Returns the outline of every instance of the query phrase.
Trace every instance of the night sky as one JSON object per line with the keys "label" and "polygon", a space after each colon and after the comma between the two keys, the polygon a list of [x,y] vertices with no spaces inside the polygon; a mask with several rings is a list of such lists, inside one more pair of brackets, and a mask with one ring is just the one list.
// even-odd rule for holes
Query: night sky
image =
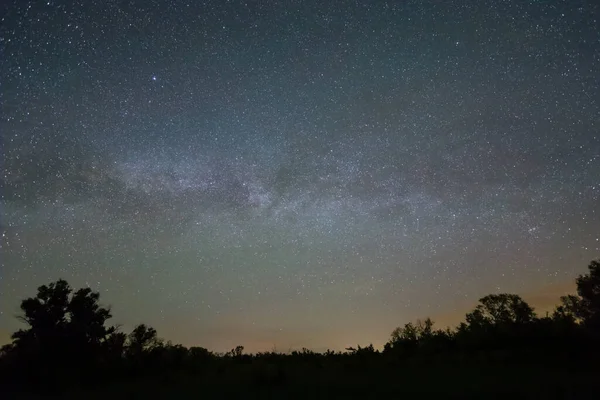
{"label": "night sky", "polygon": [[17,319],[20,299],[35,294],[35,287],[63,277],[76,288],[90,285],[113,310],[114,320],[126,330],[144,321],[173,342],[223,351],[240,344],[250,351],[307,347],[317,349],[384,343],[394,327],[427,315],[443,323],[460,318],[483,295],[501,291],[541,297],[546,293],[563,294],[600,250],[600,5],[595,1],[224,1],[10,1],[2,2],[0,34],[0,128],[2,152],[1,193],[0,342],[21,325]]}

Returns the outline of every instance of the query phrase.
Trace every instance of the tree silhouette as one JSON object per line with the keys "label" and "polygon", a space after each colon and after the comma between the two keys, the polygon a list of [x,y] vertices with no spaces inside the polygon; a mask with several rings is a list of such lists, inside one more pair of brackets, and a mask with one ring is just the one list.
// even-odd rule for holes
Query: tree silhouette
{"label": "tree silhouette", "polygon": [[116,332],[116,331],[107,336],[107,337],[103,344],[103,349],[104,347],[106,357],[111,361],[115,362],[119,360],[124,356],[126,348],[127,339],[127,335],[122,332]]}
{"label": "tree silhouette", "polygon": [[589,273],[584,275],[579,275],[576,280],[577,290],[577,295],[570,295],[561,297],[561,305],[558,306],[555,312],[556,316],[568,317],[583,323],[586,327],[595,331],[600,331],[600,260],[592,260],[588,266]]}
{"label": "tree silhouette", "polygon": [[83,288],[74,293],[67,307],[68,318],[69,322],[68,326],[72,331],[70,333],[72,337],[82,341],[82,344],[88,344],[97,345],[106,339],[106,337],[114,332],[115,328],[105,326],[106,321],[111,318],[110,310],[100,307],[98,303],[99,299],[99,292],[93,292],[90,288]]}
{"label": "tree silhouette", "polygon": [[227,354],[231,356],[231,357],[235,357],[239,358],[243,356],[244,346],[239,345],[237,346],[229,352]]}
{"label": "tree silhouette", "polygon": [[23,313],[19,318],[29,326],[29,329],[20,329],[11,336],[13,340],[13,349],[17,351],[26,349],[31,350],[56,345],[58,340],[64,335],[65,327],[67,320],[67,310],[71,289],[65,280],[60,280],[47,286],[43,285],[39,287],[37,296],[33,298],[28,298],[22,301],[20,307]]}
{"label": "tree silhouette", "polygon": [[397,341],[402,340],[415,342],[419,340],[429,338],[433,333],[433,327],[434,323],[429,317],[424,320],[417,320],[415,324],[410,322],[405,324],[404,328],[397,327],[392,333],[392,341]]}
{"label": "tree silhouette", "polygon": [[81,289],[74,293],[66,281],[59,280],[48,285],[43,285],[38,288],[36,296],[22,301],[20,306],[22,313],[18,318],[27,324],[27,328],[16,331],[11,337],[13,341],[11,345],[4,348],[4,353],[16,361],[14,366],[21,376],[30,376],[34,381],[55,387],[60,384],[58,376],[63,371],[81,381],[87,373],[96,367],[103,357],[105,341],[115,332],[115,328],[106,326],[106,322],[111,316],[109,309],[101,307],[98,303],[100,295],[88,288]]}
{"label": "tree silhouette", "polygon": [[415,353],[417,351],[430,354],[431,353],[453,348],[454,334],[449,328],[445,330],[433,329],[434,323],[429,317],[424,320],[417,320],[414,324],[410,322],[403,327],[398,327],[392,332],[390,340],[384,347],[384,352],[393,352],[397,354],[408,355]]}
{"label": "tree silhouette", "polygon": [[136,326],[130,334],[128,338],[128,345],[129,351],[135,353],[139,353],[150,350],[155,347],[160,343],[155,329],[144,324],[139,324],[141,325]]}
{"label": "tree silhouette", "polygon": [[519,296],[515,294],[492,294],[484,297],[479,300],[480,304],[470,313],[466,314],[466,322],[473,328],[478,327],[493,326],[515,324],[525,324],[531,322],[535,319],[535,314],[532,308]]}
{"label": "tree silhouette", "polygon": [[577,323],[581,322],[582,318],[582,313],[580,309],[580,298],[575,295],[569,295],[560,297],[561,304],[557,306],[553,314],[553,319],[567,322],[572,323]]}
{"label": "tree silhouette", "polygon": [[100,294],[88,288],[80,289],[72,295],[72,290],[66,281],[59,280],[48,285],[39,286],[37,296],[23,300],[20,307],[23,313],[19,318],[30,327],[19,330],[12,335],[14,351],[26,351],[30,353],[38,351],[46,352],[52,348],[63,351],[69,349],[69,354],[97,349],[106,338],[115,331],[115,327],[106,327],[106,322],[111,316],[109,309],[101,307],[98,303]]}
{"label": "tree silhouette", "polygon": [[155,329],[144,324],[138,324],[127,337],[125,353],[126,357],[138,365],[142,365],[145,363],[149,366],[150,361],[148,356],[162,346],[162,341],[157,337],[157,333]]}

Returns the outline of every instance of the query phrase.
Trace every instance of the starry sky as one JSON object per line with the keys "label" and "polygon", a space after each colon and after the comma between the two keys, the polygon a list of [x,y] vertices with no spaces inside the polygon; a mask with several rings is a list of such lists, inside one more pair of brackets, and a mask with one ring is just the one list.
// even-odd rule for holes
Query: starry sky
{"label": "starry sky", "polygon": [[224,1],[15,0],[2,2],[0,28],[1,241],[0,276],[0,343],[21,325],[15,318],[20,300],[35,293],[35,287],[63,277],[75,287],[92,286],[113,309],[114,320],[126,330],[141,322],[154,326],[160,335],[175,342],[223,351],[240,344],[250,351],[307,347],[319,349],[385,343],[393,327],[427,315],[444,323],[458,320],[484,294],[511,291],[549,302],[571,289],[573,280],[600,252],[600,5],[594,1],[475,0],[451,1]]}

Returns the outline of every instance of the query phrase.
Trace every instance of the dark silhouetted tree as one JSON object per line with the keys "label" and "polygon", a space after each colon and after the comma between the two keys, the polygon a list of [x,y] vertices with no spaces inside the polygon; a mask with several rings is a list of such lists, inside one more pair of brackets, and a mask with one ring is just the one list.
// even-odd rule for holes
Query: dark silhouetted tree
{"label": "dark silhouetted tree", "polygon": [[239,358],[243,356],[244,346],[238,345],[227,354],[230,356]]}
{"label": "dark silhouetted tree", "polygon": [[105,323],[111,316],[110,311],[98,304],[99,294],[88,288],[81,289],[74,293],[66,281],[59,280],[48,285],[39,286],[36,297],[24,299],[21,304],[22,315],[18,318],[29,326],[25,329],[20,329],[12,335],[13,342],[6,352],[17,361],[15,368],[20,371],[21,376],[29,375],[34,381],[51,383],[55,386],[60,385],[58,377],[61,371],[68,371],[70,375],[79,380],[83,379],[82,374],[95,368],[99,363],[102,357],[104,342],[116,330]]}
{"label": "dark silhouetted tree", "polygon": [[99,293],[93,291],[89,288],[83,288],[75,292],[67,306],[67,310],[69,321],[68,325],[71,330],[70,334],[72,338],[76,338],[84,344],[98,345],[109,335],[115,331],[115,327],[106,327],[105,323],[111,316],[109,309],[100,307],[98,303],[99,299]]}
{"label": "dark silhouetted tree", "polygon": [[577,323],[581,322],[582,318],[582,313],[580,309],[580,298],[575,295],[569,295],[560,297],[561,303],[556,308],[553,314],[552,318],[556,321],[571,323]]}
{"label": "dark silhouetted tree", "polygon": [[112,360],[120,360],[124,356],[126,348],[127,339],[127,335],[122,332],[117,332],[115,331],[109,335],[106,339],[104,343],[104,348],[106,357]]}
{"label": "dark silhouetted tree", "polygon": [[576,280],[577,290],[577,296],[573,295],[567,296],[561,298],[562,304],[556,310],[565,315],[571,315],[584,324],[584,326],[595,331],[600,331],[600,260],[592,260],[588,266],[589,273],[583,275],[579,275]]}
{"label": "dark silhouetted tree", "polygon": [[105,326],[106,322],[111,316],[109,309],[104,308],[99,305],[99,293],[95,292],[88,288],[78,290],[74,294],[66,281],[58,280],[57,282],[40,286],[36,297],[23,300],[21,304],[22,315],[20,319],[28,325],[28,329],[20,330],[12,335],[14,351],[26,351],[31,354],[39,351],[43,352],[52,349],[62,353],[62,357],[85,352],[88,356],[90,351],[98,350],[101,344],[108,336],[114,332],[115,328]]}
{"label": "dark silhouetted tree", "polygon": [[127,348],[127,354],[131,357],[136,357],[144,353],[146,353],[161,345],[161,340],[157,337],[157,333],[155,329],[144,324],[140,324],[135,327],[128,337]]}
{"label": "dark silhouetted tree", "polygon": [[391,341],[394,342],[402,341],[411,342],[416,342],[420,340],[429,338],[433,333],[433,327],[434,323],[429,317],[424,320],[417,320],[415,324],[411,322],[407,323],[404,327],[399,327],[395,328],[391,335]]}
{"label": "dark silhouetted tree", "polygon": [[28,329],[21,329],[15,332],[11,337],[13,340],[13,349],[16,351],[23,351],[27,350],[30,353],[49,347],[60,345],[59,341],[64,338],[67,321],[67,308],[69,304],[69,296],[71,293],[71,289],[66,281],[61,280],[47,285],[43,285],[39,287],[37,296],[33,298],[28,298],[22,301],[20,307],[23,314],[18,318],[28,325]]}
{"label": "dark silhouetted tree", "polygon": [[399,354],[409,355],[418,350],[427,353],[443,351],[452,348],[453,333],[450,329],[442,330],[433,329],[434,323],[429,317],[424,320],[417,320],[414,324],[410,322],[403,327],[398,327],[392,332],[390,340],[384,347],[384,352],[392,352]]}
{"label": "dark silhouetted tree", "polygon": [[466,320],[470,327],[474,328],[487,326],[515,324],[524,324],[532,322],[536,317],[533,309],[519,296],[515,294],[492,294],[484,297],[479,300],[480,304],[470,313],[466,314]]}
{"label": "dark silhouetted tree", "polygon": [[519,296],[515,294],[491,294],[480,299],[478,304],[474,310],[466,315],[466,323],[460,323],[456,333],[456,340],[461,349],[495,349],[512,347],[516,348],[525,346],[530,339],[537,320],[534,310]]}
{"label": "dark silhouetted tree", "polygon": [[208,359],[212,357],[213,355],[208,349],[201,347],[197,347],[193,346],[195,347],[190,347],[189,350],[190,357],[194,359],[199,361]]}

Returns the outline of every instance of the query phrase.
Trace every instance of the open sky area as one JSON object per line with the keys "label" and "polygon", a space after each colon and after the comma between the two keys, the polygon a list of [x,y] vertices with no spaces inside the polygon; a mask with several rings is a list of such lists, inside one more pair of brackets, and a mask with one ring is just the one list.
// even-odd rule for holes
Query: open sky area
{"label": "open sky area", "polygon": [[600,2],[575,0],[320,1],[11,0],[0,5],[0,119],[1,153],[0,344],[18,327],[19,302],[41,285],[63,277],[76,289],[88,285],[101,293],[101,302],[112,306],[115,322],[128,331],[135,323],[147,323],[172,342],[223,351],[242,344],[250,351],[293,348],[340,349],[355,344],[380,346],[394,327],[427,315],[443,324],[455,322],[484,294],[513,291],[547,306],[574,287],[574,279],[600,251]]}

